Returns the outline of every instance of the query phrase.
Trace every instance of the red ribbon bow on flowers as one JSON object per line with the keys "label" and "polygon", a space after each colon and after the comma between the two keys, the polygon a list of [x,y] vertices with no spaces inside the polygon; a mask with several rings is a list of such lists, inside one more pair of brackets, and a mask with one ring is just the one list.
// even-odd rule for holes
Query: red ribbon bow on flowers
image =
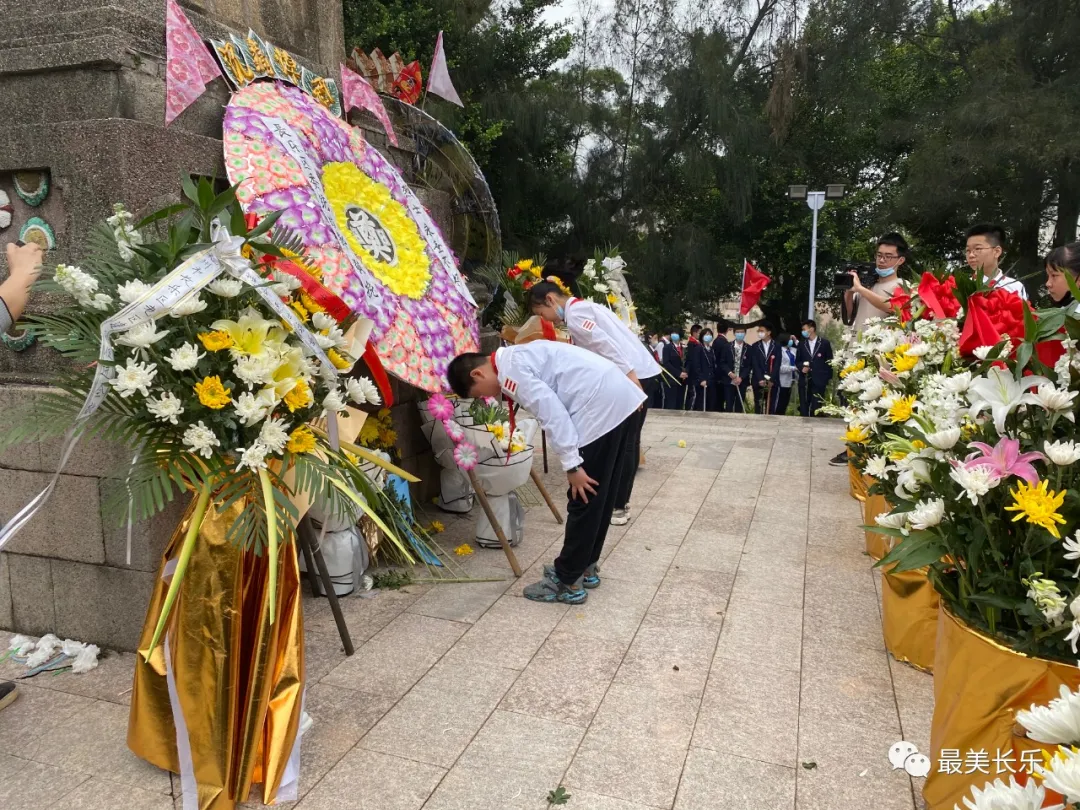
{"label": "red ribbon bow on flowers", "polygon": [[910,306],[912,297],[902,286],[896,286],[891,294],[888,303],[891,310],[897,313],[902,322],[906,324],[912,319],[912,314]]}
{"label": "red ribbon bow on flowers", "polygon": [[940,282],[931,272],[924,272],[918,286],[918,293],[920,298],[935,319],[955,318],[959,312],[960,303],[955,295],[956,283],[955,278],[951,276]]}
{"label": "red ribbon bow on flowers", "polygon": [[999,289],[993,289],[989,291],[973,293],[968,300],[966,314],[959,344],[960,352],[966,356],[974,355],[974,350],[981,346],[993,346],[1000,342],[1003,336],[1008,335],[1014,347],[1023,341],[1025,331],[1024,324],[1024,309],[1028,304],[1014,293]]}

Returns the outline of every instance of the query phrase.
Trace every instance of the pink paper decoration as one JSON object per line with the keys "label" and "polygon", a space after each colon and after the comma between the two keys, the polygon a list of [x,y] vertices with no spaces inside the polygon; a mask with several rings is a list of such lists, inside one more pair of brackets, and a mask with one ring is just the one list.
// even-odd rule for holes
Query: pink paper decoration
{"label": "pink paper decoration", "polygon": [[439,96],[461,107],[464,106],[449,76],[443,41],[443,32],[440,30],[428,80],[428,92]]}
{"label": "pink paper decoration", "polygon": [[349,110],[355,107],[369,111],[378,118],[385,130],[391,145],[399,146],[398,140],[385,109],[374,88],[361,76],[341,64],[341,88],[344,112],[347,116]]}
{"label": "pink paper decoration", "polygon": [[221,74],[220,70],[192,24],[175,0],[166,0],[166,35],[167,53],[166,76],[166,103],[165,120],[166,126],[196,100],[205,90],[206,84]]}

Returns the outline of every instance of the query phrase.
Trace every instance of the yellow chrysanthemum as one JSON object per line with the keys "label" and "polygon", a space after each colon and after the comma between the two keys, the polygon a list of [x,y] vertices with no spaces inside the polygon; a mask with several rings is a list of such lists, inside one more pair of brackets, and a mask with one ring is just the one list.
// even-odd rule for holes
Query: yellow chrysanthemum
{"label": "yellow chrysanthemum", "polygon": [[905,422],[912,417],[914,405],[916,400],[915,394],[910,396],[897,399],[889,409],[888,414],[890,422],[895,424]]}
{"label": "yellow chrysanthemum", "polygon": [[221,330],[217,330],[209,333],[198,333],[197,337],[206,349],[214,352],[232,347],[234,343],[233,339],[227,331]]}
{"label": "yellow chrysanthemum", "polygon": [[316,267],[308,263],[302,255],[285,248],[281,248],[283,255],[291,262],[317,280],[321,282],[322,276],[321,271]]}
{"label": "yellow chrysanthemum", "polygon": [[[365,267],[394,294],[420,299],[426,291],[431,281],[431,267],[423,239],[405,207],[395,200],[387,187],[369,178],[354,163],[328,163],[323,168],[323,184],[326,196],[334,212],[337,225]],[[362,241],[353,230],[358,226],[370,230],[375,238],[388,239],[389,243],[376,246],[368,240]]]}
{"label": "yellow chrysanthemum", "polygon": [[919,361],[919,357],[910,356],[906,354],[895,359],[893,365],[895,372],[900,373],[910,371],[915,368]]}
{"label": "yellow chrysanthemum", "polygon": [[297,454],[308,453],[312,452],[316,447],[316,440],[313,432],[308,426],[300,426],[292,431],[286,444],[286,448],[289,452]]}
{"label": "yellow chrysanthemum", "polygon": [[845,367],[840,373],[840,377],[844,378],[851,374],[856,373],[864,369],[866,364],[864,359],[859,359],[858,361]]}
{"label": "yellow chrysanthemum", "polygon": [[219,376],[208,376],[194,386],[194,390],[200,402],[205,406],[215,410],[222,409],[231,402],[230,396],[231,390],[224,387]]}
{"label": "yellow chrysanthemum", "polygon": [[301,290],[300,295],[300,300],[307,311],[311,313],[316,313],[325,311],[325,308],[316,302],[314,298],[305,291]]}
{"label": "yellow chrysanthemum", "polygon": [[848,428],[844,436],[845,443],[856,444],[864,444],[868,442],[869,438],[869,432],[866,428],[858,426]]}
{"label": "yellow chrysanthemum", "polygon": [[346,370],[351,368],[354,364],[352,360],[338,352],[338,351],[334,349],[327,350],[327,357],[335,367],[340,370]]}
{"label": "yellow chrysanthemum", "polygon": [[555,284],[564,295],[571,296],[572,294],[571,290],[556,276],[548,276],[545,280],[554,284]]}
{"label": "yellow chrysanthemum", "polygon": [[1009,491],[1015,501],[1012,505],[1005,507],[1005,511],[1011,511],[1019,513],[1013,518],[1013,523],[1024,519],[1029,523],[1040,526],[1045,529],[1054,537],[1060,539],[1058,525],[1063,525],[1067,522],[1057,511],[1063,504],[1065,497],[1065,490],[1056,493],[1048,490],[1048,481],[1044,479],[1035,486],[1021,480],[1017,489]]}
{"label": "yellow chrysanthemum", "polygon": [[454,549],[454,553],[459,556],[467,556],[473,554],[474,552],[471,546],[467,544],[462,544]]}
{"label": "yellow chrysanthemum", "polygon": [[912,440],[912,445],[915,449],[917,451],[924,449],[927,447],[926,443],[918,439]]}
{"label": "yellow chrysanthemum", "polygon": [[618,303],[618,298],[614,294],[610,293],[605,297],[609,305],[614,306]]}
{"label": "yellow chrysanthemum", "polygon": [[302,379],[298,379],[295,384],[284,397],[284,401],[290,412],[294,412],[299,409],[309,407],[314,401],[314,396],[306,380]]}
{"label": "yellow chrysanthemum", "polygon": [[430,525],[428,532],[436,534],[441,533],[445,531],[445,525],[441,522],[435,519]]}
{"label": "yellow chrysanthemum", "polygon": [[293,301],[289,305],[302,322],[307,322],[309,315],[308,311],[300,301]]}
{"label": "yellow chrysanthemum", "polygon": [[506,436],[507,430],[501,423],[493,423],[487,425],[488,432],[491,432],[498,441],[502,441]]}

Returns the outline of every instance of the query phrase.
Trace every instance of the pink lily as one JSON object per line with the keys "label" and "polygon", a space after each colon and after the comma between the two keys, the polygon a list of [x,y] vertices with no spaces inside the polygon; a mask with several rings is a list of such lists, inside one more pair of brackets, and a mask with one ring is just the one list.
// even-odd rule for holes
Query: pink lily
{"label": "pink lily", "polygon": [[894,373],[884,369],[879,369],[879,378],[886,383],[893,386],[900,386],[900,378]]}
{"label": "pink lily", "polygon": [[992,470],[995,475],[1002,480],[1014,475],[1032,485],[1038,483],[1039,477],[1031,462],[1047,460],[1042,453],[1037,452],[1019,453],[1020,441],[1007,437],[1002,437],[994,448],[984,442],[972,442],[970,446],[982,451],[982,456],[972,454],[968,456],[963,465],[967,470],[976,467],[986,467]]}

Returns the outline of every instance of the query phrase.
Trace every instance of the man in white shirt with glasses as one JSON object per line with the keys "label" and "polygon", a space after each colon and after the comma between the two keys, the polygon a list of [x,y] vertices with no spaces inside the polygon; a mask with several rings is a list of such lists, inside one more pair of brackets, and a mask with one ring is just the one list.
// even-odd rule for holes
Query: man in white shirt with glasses
{"label": "man in white shirt with glasses", "polygon": [[999,266],[1004,252],[1005,232],[1001,226],[986,223],[973,226],[966,232],[966,245],[965,249],[966,261],[973,273],[981,271],[984,282],[994,289],[1001,289],[1014,293],[1024,300],[1028,300],[1028,293],[1022,282],[1003,273]]}

